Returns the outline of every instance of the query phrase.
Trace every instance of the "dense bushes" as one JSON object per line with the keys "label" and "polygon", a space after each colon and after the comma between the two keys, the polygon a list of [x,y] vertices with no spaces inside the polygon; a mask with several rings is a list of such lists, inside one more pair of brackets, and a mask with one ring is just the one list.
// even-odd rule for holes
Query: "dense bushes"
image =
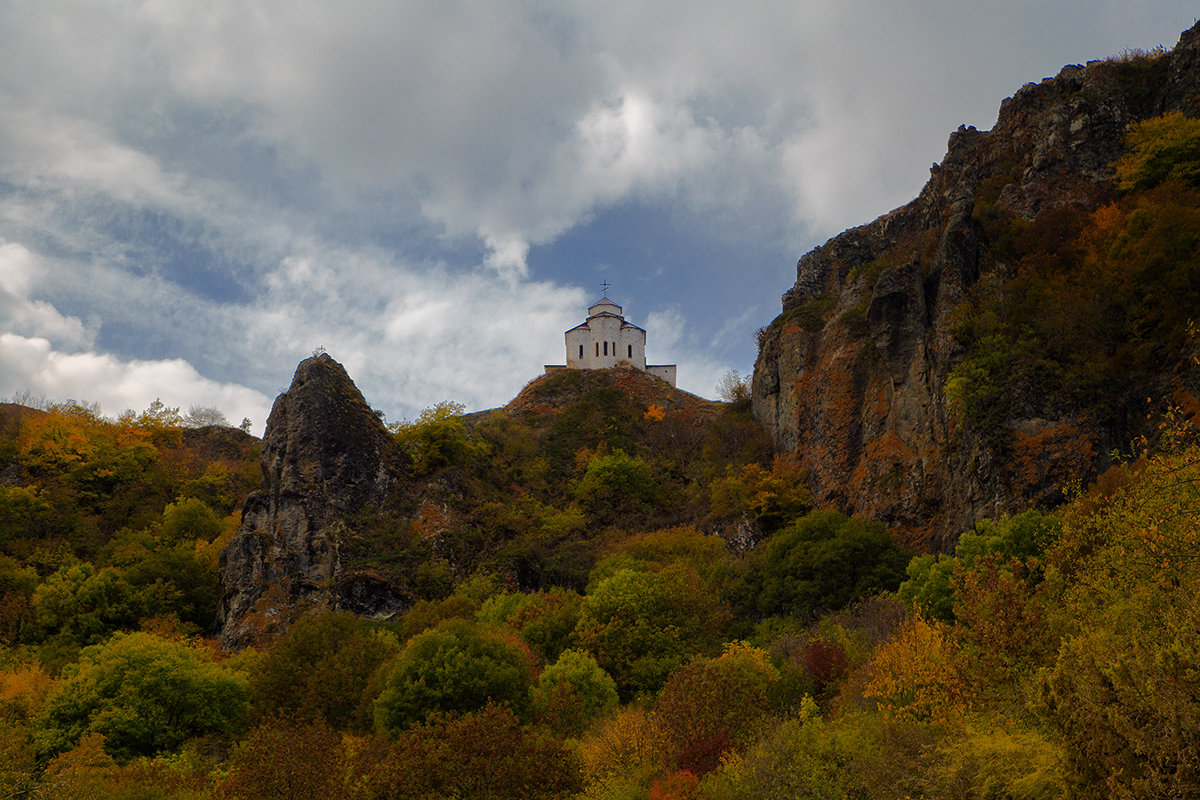
{"label": "dense bushes", "polygon": [[250,677],[249,687],[256,715],[263,719],[288,718],[320,722],[336,730],[352,729],[365,733],[373,728],[372,703],[379,687],[372,681],[380,665],[398,653],[399,646],[391,635],[371,631],[355,616],[346,612],[330,613],[299,619],[256,665]]}
{"label": "dense bushes", "polygon": [[394,735],[435,713],[476,711],[491,702],[505,705],[519,713],[524,712],[532,676],[532,659],[528,652],[514,642],[464,620],[451,620],[413,637],[397,657],[385,666],[381,680],[382,690],[373,708],[376,729]]}
{"label": "dense bushes", "polygon": [[1151,189],[1168,180],[1178,180],[1193,186],[1200,185],[1200,119],[1185,116],[1177,111],[1131,125],[1127,135],[1127,144],[1131,150],[1117,162],[1116,171],[1121,190],[1132,191]]}
{"label": "dense bushes", "polygon": [[576,631],[579,645],[594,654],[600,664],[614,679],[623,698],[627,700],[640,693],[656,692],[671,674],[697,653],[706,653],[720,646],[728,626],[728,612],[688,570],[671,569],[657,572],[625,568],[600,581],[585,597]]}
{"label": "dense bushes", "polygon": [[618,450],[609,455],[597,457],[590,461],[574,492],[587,511],[609,518],[617,511],[636,512],[652,507],[660,494],[660,488],[651,468],[643,459],[626,455],[623,451]]}
{"label": "dense bushes", "polygon": [[604,715],[618,705],[618,697],[616,683],[589,653],[578,650],[566,650],[542,672],[536,685],[531,688],[531,704],[535,717],[559,733],[577,736],[585,730],[590,721]]}
{"label": "dense bushes", "polygon": [[807,618],[822,611],[840,608],[855,600],[898,587],[909,557],[891,538],[883,526],[844,516],[834,510],[810,513],[778,533],[748,557],[742,590],[744,606],[764,616],[782,614]]}
{"label": "dense bushes", "polygon": [[211,661],[205,652],[188,643],[166,640],[147,633],[116,634],[104,643],[84,650],[78,662],[64,670],[64,681],[45,699],[45,705],[33,724],[33,740],[40,755],[53,755],[75,746],[85,734],[96,733],[105,737],[105,750],[119,761],[177,750],[190,738],[210,733],[233,735],[247,715],[245,678]]}
{"label": "dense bushes", "polygon": [[954,608],[958,595],[954,585],[955,575],[972,571],[980,559],[991,558],[995,564],[1011,569],[1010,563],[1015,560],[1019,568],[1027,565],[1036,568],[1029,560],[1039,558],[1058,538],[1062,521],[1035,511],[1029,511],[1015,517],[981,521],[974,530],[960,536],[953,556],[928,554],[915,556],[908,564],[906,570],[908,578],[899,588],[899,598],[907,605],[915,606],[924,616],[949,622],[954,620]]}

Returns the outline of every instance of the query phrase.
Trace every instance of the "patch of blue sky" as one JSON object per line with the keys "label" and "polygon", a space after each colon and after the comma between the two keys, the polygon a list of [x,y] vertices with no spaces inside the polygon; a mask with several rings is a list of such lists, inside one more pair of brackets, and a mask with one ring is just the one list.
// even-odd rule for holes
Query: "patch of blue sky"
{"label": "patch of blue sky", "polygon": [[243,303],[253,298],[251,292],[240,277],[247,267],[222,249],[220,241],[202,226],[150,208],[125,208],[115,211],[104,221],[103,232],[111,243],[125,252],[127,269],[133,274],[154,275],[200,298],[216,302]]}
{"label": "patch of blue sky", "polygon": [[[762,240],[740,235],[736,230],[705,228],[702,219],[676,213],[669,208],[634,202],[617,205],[597,213],[585,224],[578,225],[548,245],[532,248],[528,260],[532,276],[580,286],[592,296],[600,297],[602,280],[610,283],[609,296],[623,305],[631,322],[644,325],[648,313],[669,308],[685,309],[688,322],[698,333],[718,331],[729,318],[746,316],[749,309],[757,309],[758,326],[765,325],[778,313],[777,303],[767,303],[794,279],[795,256],[775,236]],[[738,361],[753,361],[753,326],[741,337],[725,337],[721,342],[701,335],[696,338],[714,349],[713,357],[736,357]]]}

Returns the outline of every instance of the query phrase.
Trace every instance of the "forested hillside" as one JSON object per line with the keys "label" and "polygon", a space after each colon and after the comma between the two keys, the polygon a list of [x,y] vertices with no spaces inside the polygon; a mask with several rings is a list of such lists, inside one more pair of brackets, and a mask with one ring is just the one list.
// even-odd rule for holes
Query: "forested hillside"
{"label": "forested hillside", "polygon": [[[223,515],[254,483],[246,477],[256,441],[232,429],[185,430],[150,413],[109,423],[76,406],[39,411],[7,408],[4,434],[3,670],[0,674],[0,787],[12,797],[636,797],[1179,796],[1196,789],[1197,674],[1196,523],[1200,493],[1200,453],[1187,418],[1168,415],[1156,437],[1053,515],[1031,512],[982,524],[961,537],[954,555],[908,555],[876,524],[810,508],[788,463],[769,457],[742,405],[687,404],[675,412],[707,415],[687,444],[668,428],[672,411],[614,387],[613,374],[569,375],[526,394],[510,411],[465,419],[443,404],[390,434],[411,477],[406,560],[418,562],[409,606],[386,622],[310,607],[285,633],[236,653],[221,651],[210,638],[217,594],[216,553],[237,519]],[[430,532],[422,493],[457,486],[463,509],[482,508],[478,491],[494,497],[488,510]]]}

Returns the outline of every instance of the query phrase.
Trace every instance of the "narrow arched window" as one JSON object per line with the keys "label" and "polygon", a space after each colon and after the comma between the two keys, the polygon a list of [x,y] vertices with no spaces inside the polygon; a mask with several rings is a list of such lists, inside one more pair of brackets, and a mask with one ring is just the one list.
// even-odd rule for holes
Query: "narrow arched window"
{"label": "narrow arched window", "polygon": [[632,358],[632,345],[628,345],[628,352],[627,356],[628,358]]}
{"label": "narrow arched window", "polygon": [[579,357],[581,360],[584,356],[584,349],[583,344],[579,345]]}
{"label": "narrow arched window", "polygon": [[595,353],[597,357],[599,356],[600,352],[600,347],[599,343],[595,343]]}
{"label": "narrow arched window", "polygon": [[606,357],[608,354],[608,341],[604,342],[603,353]]}

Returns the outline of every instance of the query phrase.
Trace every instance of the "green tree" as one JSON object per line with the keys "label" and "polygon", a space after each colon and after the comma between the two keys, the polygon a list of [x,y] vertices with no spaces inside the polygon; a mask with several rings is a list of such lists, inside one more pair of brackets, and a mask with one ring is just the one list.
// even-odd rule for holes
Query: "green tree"
{"label": "green tree", "polygon": [[33,603],[36,625],[43,638],[56,637],[62,642],[84,646],[97,643],[119,628],[133,626],[142,616],[142,608],[135,590],[117,568],[105,567],[98,570],[87,562],[61,568],[46,579],[33,593]]}
{"label": "green tree", "polygon": [[1064,742],[1068,776],[1078,797],[1192,797],[1200,787],[1200,685],[1200,649],[1194,633],[1200,623],[1200,606],[1190,588],[1187,598],[1175,597],[1166,607],[1156,598],[1140,596],[1091,616],[1079,633],[1064,640],[1055,665],[1042,682],[1042,706]]}
{"label": "green tree", "polygon": [[825,610],[841,608],[853,601],[884,591],[893,590],[901,583],[909,557],[880,524],[847,517],[835,511],[820,511],[811,513],[779,532],[750,554],[743,590],[751,608],[764,615],[785,614],[803,617]]}
{"label": "green tree", "polygon": [[220,585],[216,565],[197,557],[194,547],[184,543],[171,547],[158,547],[132,563],[123,573],[123,577],[135,590],[138,604],[137,611],[146,617],[174,617],[198,631],[208,630],[215,620],[220,596]]}
{"label": "green tree", "polygon": [[577,592],[557,587],[537,592],[496,594],[484,602],[476,617],[484,624],[511,630],[530,646],[543,663],[551,663],[575,643],[575,631],[583,599]]}
{"label": "green tree", "polygon": [[802,717],[783,723],[744,753],[730,759],[704,783],[704,796],[713,800],[733,800],[743,798],[766,800],[789,800],[802,797],[842,800],[873,796],[862,763],[880,748],[878,738],[871,730],[861,730],[851,724],[827,722],[815,717],[816,709],[813,703]]}
{"label": "green tree", "polygon": [[211,541],[221,534],[223,527],[222,519],[203,501],[192,496],[167,505],[163,510],[160,529],[160,537],[168,544],[190,543],[196,540]]}
{"label": "green tree", "polygon": [[[981,521],[974,530],[960,536],[953,556],[927,554],[914,557],[906,568],[907,579],[899,586],[898,595],[903,604],[914,606],[924,615],[948,622],[954,619],[953,608],[958,599],[952,580],[956,572],[971,573],[982,558],[991,557],[1003,564],[1015,559],[1023,564],[1031,558],[1037,558],[1058,539],[1062,522],[1056,517],[1031,510],[1015,516]],[[1035,583],[1040,580],[1041,573],[1039,569],[1030,577]]]}
{"label": "green tree", "polygon": [[650,508],[657,503],[659,488],[652,467],[641,458],[616,450],[612,454],[593,458],[587,467],[575,490],[575,494],[585,509],[595,514],[605,515],[610,512],[620,512]]}
{"label": "green tree", "polygon": [[33,622],[32,596],[38,584],[38,577],[35,569],[6,556],[0,555],[0,646],[14,646]]}
{"label": "green tree", "polygon": [[59,522],[46,493],[38,487],[0,486],[0,551],[12,552],[14,547],[20,547],[23,542],[31,542],[62,532],[63,526]]}
{"label": "green tree", "polygon": [[245,717],[247,708],[245,678],[209,660],[206,653],[194,645],[139,632],[114,634],[107,642],[84,649],[78,663],[64,669],[64,681],[47,699],[34,724],[33,740],[40,755],[47,756],[72,748],[86,732],[105,736],[105,750],[119,761],[177,750],[190,737],[210,733],[226,735],[233,733]]}
{"label": "green tree", "polygon": [[329,612],[301,618],[272,646],[251,675],[249,686],[255,712],[261,718],[289,717],[304,721],[318,720],[336,730],[351,728],[365,732],[372,727],[369,688],[379,666],[398,653],[399,647],[391,637],[369,631],[361,620],[349,612]]}
{"label": "green tree", "polygon": [[478,710],[489,702],[506,705],[519,711],[525,707],[532,671],[530,653],[518,643],[466,620],[455,619],[443,623],[412,638],[398,656],[383,668],[383,690],[373,706],[376,730],[393,735],[437,712]]}
{"label": "green tree", "polygon": [[1200,644],[1195,632],[1200,624],[1200,607],[1195,588],[1200,582],[1200,446],[1192,443],[1195,432],[1186,426],[1177,431],[1169,418],[1161,431],[1162,451],[1149,453],[1132,469],[1131,479],[1106,497],[1085,497],[1064,511],[1062,536],[1047,555],[1047,580],[1065,583],[1050,611],[1059,611],[1058,626],[1065,631],[1053,667],[1041,674],[1041,711],[1056,730],[1065,751],[1068,777],[1075,794],[1082,797],[1181,797],[1195,795],[1200,788]]}
{"label": "green tree", "polygon": [[654,572],[625,568],[600,581],[585,598],[576,630],[579,645],[593,654],[599,663],[614,679],[623,698],[628,699],[639,693],[656,692],[673,672],[695,656],[713,652],[724,639],[730,620],[728,611],[706,588],[693,570],[670,569]]}
{"label": "green tree", "polygon": [[954,729],[927,755],[925,767],[915,775],[923,790],[918,796],[933,797],[949,797],[1010,798],[1014,800],[1053,800],[1070,796],[1064,771],[1063,754],[1060,748],[1036,730],[1022,728],[995,715],[970,720],[962,729]]}
{"label": "green tree", "polygon": [[1126,143],[1130,150],[1116,163],[1116,174],[1120,188],[1129,191],[1149,189],[1171,179],[1179,179],[1193,185],[1200,184],[1200,119],[1185,116],[1178,112],[1171,112],[1161,116],[1134,123],[1129,128],[1126,134]]}
{"label": "green tree", "polygon": [[576,650],[567,650],[540,674],[537,684],[530,689],[532,708],[537,718],[548,724],[559,734],[577,735],[583,731],[589,721],[615,708],[618,703],[616,684],[589,653]]}
{"label": "green tree", "polygon": [[713,516],[733,522],[745,519],[753,520],[761,531],[771,533],[802,516],[812,509],[811,496],[801,476],[795,459],[776,457],[769,470],[755,462],[745,464],[739,469],[731,465],[726,468],[725,476],[714,479],[710,485]]}
{"label": "green tree", "polygon": [[423,411],[416,421],[396,423],[390,427],[402,449],[410,457],[413,476],[423,476],[446,467],[464,465],[489,453],[487,442],[477,437],[466,426],[461,417],[465,409],[462,404],[451,401],[443,401]]}
{"label": "green tree", "polygon": [[540,728],[521,726],[511,708],[490,703],[473,712],[464,714],[435,714],[427,721],[399,734],[394,741],[379,739],[358,753],[353,771],[361,777],[357,782],[365,800],[433,800],[437,798],[487,798],[491,800],[550,800],[574,796],[580,788],[579,771],[574,755],[563,743]]}

